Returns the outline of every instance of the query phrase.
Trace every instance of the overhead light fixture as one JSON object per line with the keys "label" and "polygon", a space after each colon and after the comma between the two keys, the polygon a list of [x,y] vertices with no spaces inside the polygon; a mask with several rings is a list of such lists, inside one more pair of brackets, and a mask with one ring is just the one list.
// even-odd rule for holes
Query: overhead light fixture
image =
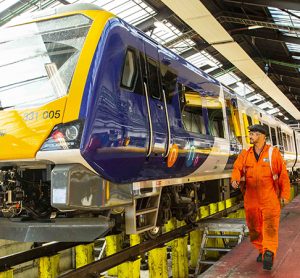
{"label": "overhead light fixture", "polygon": [[280,112],[278,112],[279,117],[280,116],[282,116],[284,115]]}
{"label": "overhead light fixture", "polygon": [[284,116],[284,120],[289,120],[289,118],[285,117]]}
{"label": "overhead light fixture", "polygon": [[250,30],[257,29],[264,28],[264,26],[254,25],[253,26],[249,26],[248,29]]}

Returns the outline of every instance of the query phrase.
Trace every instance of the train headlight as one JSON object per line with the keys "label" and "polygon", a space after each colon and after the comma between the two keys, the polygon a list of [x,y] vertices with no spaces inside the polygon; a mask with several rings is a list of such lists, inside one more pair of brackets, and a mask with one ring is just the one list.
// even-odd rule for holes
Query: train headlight
{"label": "train headlight", "polygon": [[60,124],[54,127],[54,128],[49,136],[45,141],[40,150],[43,151],[64,150],[69,149],[78,149],[80,146],[80,141],[82,133],[83,126],[83,122],[81,121],[76,121],[64,124]]}
{"label": "train headlight", "polygon": [[74,125],[71,126],[67,128],[66,127],[66,131],[65,133],[66,137],[69,141],[73,141],[77,139],[79,134],[79,131],[78,126]]}

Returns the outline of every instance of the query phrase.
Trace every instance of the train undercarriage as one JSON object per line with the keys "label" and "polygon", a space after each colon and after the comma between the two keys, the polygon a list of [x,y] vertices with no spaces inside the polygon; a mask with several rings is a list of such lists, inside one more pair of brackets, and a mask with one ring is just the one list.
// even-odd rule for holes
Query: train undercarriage
{"label": "train undercarriage", "polygon": [[79,164],[67,164],[69,165],[48,166],[41,169],[14,167],[2,167],[0,171],[0,216],[1,228],[0,237],[20,241],[33,241],[37,242],[52,241],[91,241],[100,236],[110,233],[125,230],[127,234],[144,233],[146,237],[153,238],[160,234],[160,228],[172,218],[189,223],[196,222],[200,206],[228,198],[230,194],[229,180],[217,180],[202,182],[196,182],[162,187],[140,188],[134,184],[114,184],[103,179]]}

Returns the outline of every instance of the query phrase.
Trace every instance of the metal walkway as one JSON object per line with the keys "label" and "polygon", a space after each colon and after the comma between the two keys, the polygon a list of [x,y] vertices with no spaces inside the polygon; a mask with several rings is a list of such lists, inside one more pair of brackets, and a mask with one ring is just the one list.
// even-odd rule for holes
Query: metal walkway
{"label": "metal walkway", "polygon": [[300,196],[298,196],[282,210],[282,214],[279,233],[279,246],[272,270],[271,271],[263,270],[262,263],[256,263],[257,252],[248,240],[244,240],[240,245],[224,256],[209,269],[197,277],[212,278],[216,277],[220,278],[224,277],[228,278],[271,277],[279,278],[286,277],[293,278],[300,277],[299,259],[300,257],[300,231],[299,227],[300,223]]}

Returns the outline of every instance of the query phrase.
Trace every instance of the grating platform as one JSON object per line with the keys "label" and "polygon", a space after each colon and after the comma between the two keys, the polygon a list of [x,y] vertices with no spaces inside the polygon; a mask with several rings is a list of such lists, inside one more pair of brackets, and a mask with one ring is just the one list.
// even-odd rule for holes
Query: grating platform
{"label": "grating platform", "polygon": [[248,227],[246,226],[245,219],[239,218],[211,218],[206,220],[201,221],[198,225],[199,230],[203,230],[206,228],[210,231],[235,232],[239,232],[244,229],[244,232],[248,232]]}
{"label": "grating platform", "polygon": [[248,239],[244,241],[230,252],[224,256],[210,268],[197,277],[214,278],[240,278],[253,277],[257,278],[261,277],[292,278],[300,277],[300,269],[299,265],[300,251],[300,196],[297,196],[293,201],[282,210],[281,220],[279,234],[279,246],[276,258],[273,267],[272,271],[262,270],[262,263],[256,263],[257,252],[251,244]]}

